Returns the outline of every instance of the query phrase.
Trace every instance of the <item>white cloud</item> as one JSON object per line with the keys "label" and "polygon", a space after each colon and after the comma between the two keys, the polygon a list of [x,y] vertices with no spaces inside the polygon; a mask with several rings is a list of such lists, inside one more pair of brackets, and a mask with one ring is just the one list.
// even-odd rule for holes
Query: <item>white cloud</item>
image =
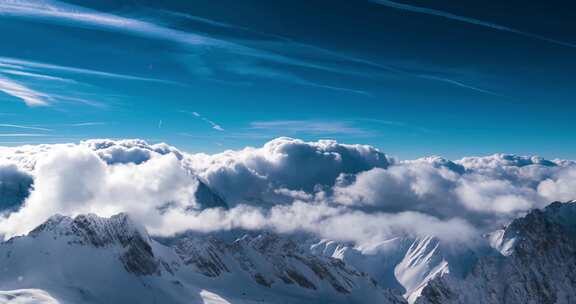
{"label": "white cloud", "polygon": [[75,27],[95,28],[118,32],[128,33],[132,35],[174,42],[194,48],[199,47],[205,51],[207,46],[221,49],[234,54],[297,66],[340,72],[336,69],[325,66],[283,56],[277,54],[214,38],[203,35],[175,29],[154,23],[113,14],[100,12],[95,10],[58,1],[22,1],[0,2],[0,14],[21,18],[26,18]]}
{"label": "white cloud", "polygon": [[28,130],[45,131],[52,131],[51,129],[38,127],[22,125],[10,124],[0,124],[0,128],[9,128],[24,129]]}
{"label": "white cloud", "polygon": [[532,208],[542,207],[551,201],[544,195],[538,185],[548,178],[556,179],[558,175],[566,171],[570,167],[552,166],[543,160],[539,162],[525,158],[510,159],[501,155],[495,155],[482,158],[467,158],[456,163],[438,158],[429,158],[412,161],[401,162],[387,169],[374,169],[360,173],[354,176],[341,176],[340,181],[329,193],[322,195],[340,204],[390,212],[415,211],[446,219],[457,217],[464,218],[478,227],[487,227],[505,223],[510,219]]}
{"label": "white cloud", "polygon": [[231,203],[266,200],[267,196],[275,197],[272,193],[274,189],[282,188],[311,191],[318,186],[331,186],[341,173],[355,173],[377,167],[387,167],[392,161],[389,157],[375,148],[364,145],[344,145],[331,140],[321,140],[317,142],[307,142],[290,138],[283,137],[270,141],[260,148],[247,148],[237,151],[227,151],[223,153],[212,155],[198,154],[189,156],[189,165],[213,187],[225,196]]}
{"label": "white cloud", "polygon": [[[45,89],[33,89],[28,83],[31,79],[33,84],[41,85],[45,82],[51,82],[49,81],[64,83],[68,85],[75,85],[79,83],[71,79],[43,74],[46,72],[56,72],[72,74],[77,74],[119,79],[130,80],[153,81],[157,82],[170,83],[167,81],[117,74],[85,69],[62,66],[38,62],[22,60],[4,57],[0,57],[0,66],[12,66],[10,70],[4,69],[0,69],[0,91],[16,98],[20,100],[30,107],[37,106],[48,106],[52,105],[57,101],[69,101],[76,102],[93,106],[102,107],[103,104],[87,99],[49,92]],[[2,3],[0,3],[0,14],[1,12]]]}
{"label": "white cloud", "polygon": [[41,137],[50,136],[50,135],[43,133],[0,133],[0,137]]}
{"label": "white cloud", "polygon": [[76,123],[68,124],[65,126],[78,127],[95,126],[99,126],[106,125],[109,123],[103,122],[79,122],[81,123]]}
{"label": "white cloud", "polygon": [[[99,77],[119,79],[158,82],[168,83],[170,82],[158,79],[134,76],[130,75],[120,74],[88,69],[53,64],[41,62],[5,57],[0,57],[0,66],[10,66],[14,69],[35,71],[36,70],[58,72],[72,74],[95,76]],[[46,79],[64,82],[75,83],[75,81],[70,79],[64,78],[29,72],[11,70],[7,73],[10,74],[39,78],[40,77]],[[0,6],[0,12],[1,10],[1,4]]]}
{"label": "white cloud", "polygon": [[58,1],[9,1],[0,3],[0,12],[5,15],[29,18],[41,19],[64,24],[72,24],[76,26],[94,27],[133,33],[133,34],[157,37],[161,39],[171,39],[194,45],[208,45],[212,43],[212,40],[201,36],[170,29],[147,22],[106,13],[102,13],[88,9]]}
{"label": "white cloud", "polygon": [[9,235],[29,231],[55,213],[67,210],[79,210],[86,206],[88,201],[93,198],[103,184],[105,167],[104,163],[88,150],[76,147],[66,149],[58,148],[40,160],[34,174],[35,178],[34,189],[20,211],[11,214],[5,219],[0,222],[0,230]]}
{"label": "white cloud", "polygon": [[4,74],[29,77],[36,78],[42,80],[49,80],[62,82],[67,83],[77,83],[77,82],[71,79],[64,78],[47,75],[36,73],[28,72],[17,70],[12,70],[2,69],[0,72]]}
{"label": "white cloud", "polygon": [[465,241],[474,236],[476,232],[475,228],[462,219],[441,220],[432,216],[417,212],[385,213],[378,212],[370,213],[349,209],[341,206],[332,206],[325,204],[314,204],[297,201],[288,205],[276,205],[269,209],[265,209],[246,205],[240,205],[230,210],[216,209],[208,209],[200,212],[184,213],[174,210],[170,211],[159,226],[148,227],[153,234],[168,235],[189,229],[206,232],[234,229],[270,229],[281,233],[304,232],[313,233],[321,237],[345,241],[352,241],[365,244],[380,242],[395,236],[408,234],[421,236],[435,235],[443,239],[457,241]]}
{"label": "white cloud", "polygon": [[[248,148],[211,155],[201,154],[187,154],[165,144],[151,145],[141,140],[92,140],[74,144],[25,146],[0,149],[0,172],[0,182],[34,180],[33,189],[22,207],[0,219],[0,234],[8,236],[27,232],[54,213],[74,214],[91,212],[106,216],[121,212],[129,212],[153,233],[165,235],[189,229],[208,231],[232,229],[271,229],[280,232],[304,231],[328,238],[364,243],[381,241],[399,234],[435,235],[441,238],[463,240],[504,223],[530,209],[544,206],[552,200],[570,200],[575,198],[576,164],[570,161],[548,161],[541,158],[500,155],[466,158],[454,162],[437,157],[397,162],[371,146],[342,144],[329,140],[310,142],[289,138],[278,138],[258,148]],[[231,209],[199,209],[195,196],[199,178],[227,201]]]}
{"label": "white cloud", "polygon": [[[85,145],[77,146],[58,146],[41,155],[34,167],[34,189],[20,210],[10,214],[0,222],[0,231],[8,235],[20,234],[28,231],[55,213],[71,214],[94,213],[110,216],[119,212],[128,212],[149,225],[153,225],[161,216],[158,208],[170,203],[182,208],[195,205],[194,191],[198,182],[181,164],[175,154],[171,153],[155,155],[145,162],[138,164],[131,162],[108,165],[101,157],[107,158],[108,154],[100,154],[90,149]],[[126,160],[123,156],[119,160]]]}
{"label": "white cloud", "polygon": [[36,91],[24,85],[6,77],[0,75],[0,92],[4,92],[4,93],[19,99],[29,106],[44,106],[49,105],[51,101],[51,97],[44,93]]}
{"label": "white cloud", "polygon": [[372,134],[370,131],[353,126],[351,122],[335,121],[303,120],[276,120],[272,121],[255,121],[250,123],[250,128],[254,130],[285,134],[312,134],[316,135],[323,134],[341,134],[357,136],[363,136]]}
{"label": "white cloud", "polygon": [[[260,63],[263,61],[342,74],[349,74],[342,68],[336,68],[324,63],[280,54],[285,52],[286,47],[283,47],[282,52],[273,52],[261,47],[254,48],[246,45],[226,40],[213,38],[204,34],[180,30],[157,23],[127,17],[115,14],[102,12],[78,5],[74,5],[59,1],[36,1],[23,0],[19,1],[0,1],[0,14],[13,17],[28,19],[67,26],[102,30],[127,34],[134,36],[170,42],[187,47],[193,52],[197,51],[199,56],[188,56],[186,60],[194,61],[190,70],[202,76],[210,76],[214,70],[231,72],[238,75],[249,75],[265,78],[280,80],[299,85],[355,94],[366,95],[371,95],[363,91],[324,84],[305,79],[296,74],[277,69],[264,68]],[[44,65],[45,68],[56,68],[63,71],[89,73],[94,75],[109,76],[116,74],[65,67],[60,67],[52,65]],[[228,56],[233,55],[233,60],[228,60],[225,65],[221,63],[221,56],[216,60],[211,60],[210,56],[215,51],[221,55]],[[353,60],[345,56],[339,56],[332,52],[327,52],[336,57],[345,58],[355,64],[367,64],[360,60]],[[19,64],[16,59],[3,63],[9,66]],[[292,47],[300,45],[284,41],[284,45],[288,44]],[[207,79],[223,83],[228,81],[209,78]],[[214,129],[219,130],[219,125],[214,125]],[[135,79],[145,79],[137,77],[126,76]],[[312,48],[317,52],[322,49]],[[0,60],[1,65],[5,60]]]}
{"label": "white cloud", "polygon": [[[359,72],[343,66],[337,67],[333,65],[301,56],[303,50],[310,51],[321,57],[326,57],[352,64],[390,72],[396,76],[407,76],[434,81],[493,95],[500,95],[453,79],[416,73],[407,68],[396,68],[389,65],[370,61],[314,46],[296,42],[284,37],[253,31],[246,28],[214,21],[199,17],[172,13],[171,16],[179,16],[213,25],[235,28],[271,38],[276,41],[245,41],[240,44],[229,40],[213,38],[205,34],[179,30],[168,25],[95,10],[78,5],[74,5],[59,1],[39,1],[21,0],[19,1],[0,1],[0,14],[8,16],[67,26],[116,32],[144,38],[171,42],[188,48],[193,55],[181,57],[182,62],[190,66],[190,71],[197,75],[204,76],[206,80],[235,85],[247,85],[244,81],[240,82],[222,79],[216,79],[211,76],[228,72],[241,76],[252,76],[282,81],[302,86],[370,97],[372,93],[359,89],[344,87],[334,83],[329,84],[302,77],[303,74],[280,68],[269,68],[261,62],[267,62],[352,76],[366,76],[373,77],[377,74]],[[111,77],[173,83],[168,81],[75,68],[44,64],[44,68],[56,69],[61,71]],[[18,68],[19,64],[16,59],[4,62],[0,58],[0,66],[13,69]],[[222,60],[223,56],[232,56],[233,60]],[[218,54],[215,59],[212,54]]]}
{"label": "white cloud", "polygon": [[81,142],[81,144],[96,152],[100,158],[109,164],[124,163],[132,163],[139,164],[148,160],[157,155],[163,155],[173,153],[178,159],[182,158],[182,154],[176,149],[163,143],[150,145],[145,141],[136,139],[134,140],[120,140],[96,139]]}
{"label": "white cloud", "polygon": [[551,201],[567,201],[576,199],[576,166],[572,166],[572,168],[567,170],[563,170],[555,177],[544,180],[539,184],[537,189],[539,194]]}

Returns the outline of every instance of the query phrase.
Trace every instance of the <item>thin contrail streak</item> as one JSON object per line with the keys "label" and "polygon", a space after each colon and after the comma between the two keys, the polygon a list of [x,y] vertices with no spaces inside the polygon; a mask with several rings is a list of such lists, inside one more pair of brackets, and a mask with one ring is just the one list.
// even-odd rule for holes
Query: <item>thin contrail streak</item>
{"label": "thin contrail streak", "polygon": [[52,129],[50,129],[38,127],[29,126],[12,124],[0,124],[0,127],[8,128],[25,129],[29,130],[46,131],[52,131]]}
{"label": "thin contrail streak", "polygon": [[502,94],[487,90],[480,88],[451,79],[429,75],[415,75],[420,78],[434,80],[444,82],[460,87],[486,94],[501,97],[505,97]]}
{"label": "thin contrail streak", "polygon": [[429,8],[410,5],[387,0],[371,0],[372,2],[396,9],[419,13],[441,17],[462,22],[490,28],[501,31],[513,33],[527,37],[563,46],[567,47],[576,48],[576,44],[562,41],[550,38],[540,35],[522,31],[509,27],[477,19],[466,17],[443,11]]}

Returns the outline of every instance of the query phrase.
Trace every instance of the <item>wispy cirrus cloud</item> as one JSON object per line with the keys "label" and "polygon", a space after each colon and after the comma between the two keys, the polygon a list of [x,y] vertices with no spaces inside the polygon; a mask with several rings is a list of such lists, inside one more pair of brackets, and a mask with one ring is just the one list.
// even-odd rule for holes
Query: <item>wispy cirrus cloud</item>
{"label": "wispy cirrus cloud", "polygon": [[52,102],[52,98],[48,95],[44,93],[35,90],[25,85],[11,79],[3,76],[0,73],[0,92],[2,92],[18,99],[25,103],[28,106],[47,106]]}
{"label": "wispy cirrus cloud", "polygon": [[104,13],[58,1],[23,1],[2,1],[0,4],[0,13],[7,16],[30,18],[48,22],[57,23],[82,27],[93,27],[110,30],[127,32],[148,37],[152,36],[163,39],[171,39],[195,45],[209,45],[215,42],[203,36],[190,33],[186,33],[164,27],[151,23],[134,19],[127,18],[112,14]]}
{"label": "wispy cirrus cloud", "polygon": [[68,126],[75,127],[93,126],[98,126],[107,125],[107,123],[105,122],[83,122],[79,123],[76,123],[68,124]]}
{"label": "wispy cirrus cloud", "polygon": [[471,85],[455,80],[443,77],[431,75],[427,75],[421,74],[422,75],[418,75],[418,77],[425,79],[433,80],[443,82],[454,85],[458,87],[459,87],[471,90],[481,93],[500,97],[504,97],[504,95],[499,93],[488,90]]}
{"label": "wispy cirrus cloud", "polygon": [[[287,48],[304,52],[312,52],[324,56],[345,62],[372,68],[378,70],[383,70],[397,75],[451,84],[458,87],[468,89],[477,92],[495,96],[502,96],[501,94],[453,79],[439,76],[419,74],[411,71],[407,68],[377,62],[357,57],[309,44],[299,42],[281,35],[273,34],[259,31],[246,27],[197,16],[176,12],[168,12],[164,11],[165,13],[190,20],[196,22],[218,27],[240,31],[271,38],[273,40],[258,43],[265,45],[272,45],[277,44],[276,47]],[[250,67],[250,68],[234,65],[229,68],[240,74],[266,75],[271,78],[289,80],[300,85],[315,87],[361,95],[372,96],[367,92],[348,88],[325,85],[306,80],[289,73],[257,67]]]}
{"label": "wispy cirrus cloud", "polygon": [[328,85],[311,81],[298,76],[292,73],[258,66],[236,65],[228,67],[228,70],[241,75],[252,76],[263,76],[272,79],[284,80],[298,85],[323,89],[365,96],[372,96],[370,93],[365,91],[343,87]]}
{"label": "wispy cirrus cloud", "polygon": [[300,135],[304,134],[311,135],[338,135],[361,136],[374,135],[373,131],[361,128],[348,121],[313,120],[274,120],[270,121],[254,121],[250,123],[249,129],[254,130],[289,135]]}
{"label": "wispy cirrus cloud", "polygon": [[243,30],[247,31],[254,32],[254,31],[248,28],[232,24],[211,19],[179,12],[166,10],[160,10],[159,12],[172,16],[181,18],[195,22],[223,28],[231,29],[236,30]]}
{"label": "wispy cirrus cloud", "polygon": [[[180,44],[202,52],[203,60],[213,51],[223,52],[228,56],[232,55],[234,59],[228,66],[234,65],[238,58],[243,58],[243,61],[251,62],[255,59],[263,61],[304,68],[342,74],[346,71],[316,62],[278,54],[267,50],[255,48],[229,41],[210,37],[206,35],[176,29],[151,22],[98,11],[83,7],[56,1],[35,2],[31,1],[21,1],[11,2],[0,2],[0,14],[20,18],[24,18],[68,26],[86,28],[95,28],[112,32],[118,32],[150,39],[156,39]],[[271,78],[278,80],[292,82],[300,85],[311,86],[323,89],[353,92],[361,92],[355,90],[319,84],[296,77],[280,77],[258,69],[252,69],[251,73],[260,77]],[[226,24],[199,17],[191,16],[194,20],[219,26],[224,26],[232,28],[236,26]],[[220,62],[216,64],[222,66]]]}
{"label": "wispy cirrus cloud", "polygon": [[50,82],[59,82],[68,85],[81,85],[83,83],[72,78],[52,75],[51,73],[64,74],[69,74],[73,77],[80,76],[89,76],[134,81],[147,81],[176,84],[174,82],[157,79],[94,70],[20,59],[5,57],[0,57],[0,91],[19,99],[29,106],[50,106],[59,101],[78,103],[102,108],[106,106],[101,102],[88,99],[73,95],[69,89],[66,93],[56,93],[49,90],[33,89],[29,83],[34,80],[41,82],[32,82],[33,84],[44,85]]}
{"label": "wispy cirrus cloud", "polygon": [[[173,28],[156,23],[98,11],[57,1],[45,1],[41,2],[29,1],[0,1],[0,14],[20,18],[24,18],[68,26],[104,30],[172,42],[190,47],[195,50],[201,50],[201,62],[213,51],[222,51],[227,55],[232,55],[233,60],[224,65],[220,62],[204,65],[200,70],[210,70],[209,75],[215,74],[213,70],[219,70],[238,75],[247,75],[327,90],[336,91],[367,96],[372,94],[362,90],[323,83],[303,78],[295,73],[286,71],[281,68],[264,68],[252,61],[262,61],[353,76],[360,76],[358,71],[320,62],[299,56],[283,55],[285,50],[313,52],[320,56],[333,59],[342,63],[365,66],[404,76],[451,84],[455,86],[495,96],[491,91],[463,83],[458,80],[445,78],[423,77],[403,68],[371,61],[315,46],[298,42],[280,35],[262,32],[241,26],[201,17],[174,12],[159,11],[162,13],[218,27],[247,32],[271,38],[282,44],[274,47],[259,47],[258,43],[242,44],[205,35]],[[127,79],[161,81],[152,79],[66,67],[58,67],[59,70],[109,77],[118,77]],[[201,73],[206,79],[231,83],[217,79],[212,79],[202,72]],[[194,61],[192,73],[198,69],[198,62]],[[13,65],[10,61],[0,64]],[[271,42],[261,42],[267,45]],[[214,64],[218,67],[209,67]],[[387,3],[391,1],[379,1]],[[277,52],[271,50],[282,50]]]}
{"label": "wispy cirrus cloud", "polygon": [[[41,125],[43,126],[37,128],[38,130],[42,130],[53,131],[53,129],[49,129],[44,127],[56,128],[65,127],[82,127],[97,126],[101,126],[111,124],[107,122],[91,121],[87,121],[89,122],[66,123],[59,124]],[[2,126],[1,124],[0,127]]]}
{"label": "wispy cirrus cloud", "polygon": [[[47,63],[35,61],[4,57],[0,57],[0,67],[2,64],[11,66],[18,69],[24,70],[61,72],[69,74],[73,74],[89,76],[94,76],[108,78],[128,80],[145,81],[170,83],[169,81],[158,79],[121,74],[89,69]],[[54,80],[75,81],[70,79],[27,72],[10,70],[8,73],[16,75],[36,77],[48,77]]]}
{"label": "wispy cirrus cloud", "polygon": [[63,82],[68,83],[78,83],[74,80],[65,78],[36,73],[29,72],[18,70],[0,69],[0,73],[18,76],[36,78],[42,80],[47,80]]}
{"label": "wispy cirrus cloud", "polygon": [[400,121],[396,121],[370,118],[352,118],[354,119],[336,120],[320,120],[316,119],[302,120],[280,120],[258,121],[249,122],[248,133],[255,134],[259,134],[264,137],[289,135],[290,136],[302,136],[306,135],[313,136],[343,136],[359,138],[364,138],[381,136],[383,127],[391,127],[397,129],[402,129],[409,132],[428,133],[432,131],[423,127]]}
{"label": "wispy cirrus cloud", "polygon": [[370,0],[373,2],[389,7],[401,10],[430,15],[475,25],[490,28],[495,30],[507,32],[516,34],[530,38],[539,40],[563,46],[567,47],[576,48],[576,44],[562,41],[536,34],[524,31],[490,22],[468,17],[457,15],[449,12],[413,5],[406,4],[387,0]]}
{"label": "wispy cirrus cloud", "polygon": [[[282,120],[266,120],[249,122],[247,126],[231,132],[230,131],[217,136],[221,139],[237,139],[268,140],[280,136],[303,136],[324,137],[343,136],[355,138],[368,138],[381,135],[380,128],[374,124],[392,126],[420,132],[429,132],[429,130],[418,126],[413,126],[403,122],[357,118],[359,119],[341,120],[322,119]],[[178,134],[188,137],[205,139],[214,137],[209,135],[187,133],[183,132]],[[193,115],[194,112],[185,112]],[[201,119],[201,116],[195,116]]]}
{"label": "wispy cirrus cloud", "polygon": [[[502,94],[457,80],[456,79],[426,74],[422,74],[415,72],[410,68],[381,63],[345,54],[332,50],[305,43],[302,43],[280,35],[254,30],[250,28],[192,15],[176,12],[165,12],[168,14],[190,20],[195,22],[228,29],[245,32],[273,39],[269,41],[258,42],[263,45],[280,47],[284,49],[292,49],[301,52],[312,52],[324,56],[345,62],[367,67],[378,70],[383,70],[401,76],[421,79],[449,84],[454,86],[489,95],[503,97]],[[316,87],[331,90],[361,95],[372,96],[369,92],[341,87],[334,86],[330,86],[306,80],[289,73],[253,66],[249,67],[243,66],[235,65],[228,68],[239,74],[248,75],[265,75],[271,78],[287,80],[305,86]],[[366,76],[361,73],[360,76]]]}
{"label": "wispy cirrus cloud", "polygon": [[[502,94],[473,85],[467,84],[459,80],[432,75],[415,73],[408,68],[381,63],[352,56],[306,43],[302,43],[283,36],[259,31],[246,27],[201,17],[175,12],[166,12],[169,14],[197,22],[213,26],[236,30],[271,38],[276,41],[282,42],[277,47],[294,49],[303,52],[312,52],[316,53],[346,62],[389,72],[399,75],[404,76],[446,83],[462,88],[489,95],[502,97]],[[310,86],[356,94],[367,95],[372,95],[364,91],[332,86],[328,86],[308,81],[291,74],[268,69],[251,67],[250,68],[233,66],[237,73],[242,74],[268,75],[272,78],[276,78],[289,79],[302,85]],[[260,42],[260,44],[269,45],[273,43],[269,42]]]}
{"label": "wispy cirrus cloud", "polygon": [[40,127],[31,126],[12,124],[0,124],[0,128],[8,128],[23,129],[30,130],[45,131],[49,132],[54,130],[46,128]]}
{"label": "wispy cirrus cloud", "polygon": [[428,133],[433,132],[429,129],[421,126],[415,125],[401,121],[388,120],[384,119],[364,118],[356,118],[355,121],[372,124],[374,124],[386,126],[411,130],[424,133]]}
{"label": "wispy cirrus cloud", "polygon": [[[177,16],[197,22],[219,27],[241,31],[261,36],[273,38],[269,41],[260,42],[260,44],[268,45],[276,43],[276,47],[285,49],[287,48],[304,52],[311,52],[337,60],[388,72],[401,76],[416,78],[432,81],[450,84],[454,86],[493,96],[504,97],[502,94],[470,84],[464,82],[456,79],[414,72],[412,68],[406,67],[402,67],[402,64],[385,64],[353,56],[336,51],[320,47],[306,43],[302,43],[280,35],[259,31],[246,27],[223,22],[207,18],[175,12],[166,12],[172,15]],[[241,74],[248,74],[252,73],[261,75],[266,74],[273,78],[278,78],[289,79],[301,85],[316,87],[356,94],[371,96],[371,94],[364,91],[340,87],[328,86],[299,78],[285,72],[271,71],[260,67],[248,69],[246,68],[238,69],[238,66],[233,66]]]}
{"label": "wispy cirrus cloud", "polygon": [[0,133],[0,137],[46,137],[51,136],[50,134],[40,133]]}
{"label": "wispy cirrus cloud", "polygon": [[43,71],[52,71],[112,78],[118,78],[132,80],[152,80],[149,79],[124,75],[71,67],[50,64],[4,57],[0,57],[0,66],[5,68],[0,70],[0,91],[8,95],[16,98],[20,100],[30,107],[41,106],[50,106],[59,100],[85,104],[93,106],[102,107],[102,103],[66,94],[53,93],[33,88],[25,81],[31,79],[35,80],[63,82],[72,85],[80,83],[72,79],[52,75],[48,75]]}
{"label": "wispy cirrus cloud", "polygon": [[232,53],[291,65],[328,70],[336,70],[318,64],[287,57],[235,43],[187,31],[183,31],[141,20],[108,13],[104,13],[87,8],[56,1],[49,1],[37,2],[24,0],[15,2],[0,2],[0,14],[16,17],[30,19],[76,27],[98,28],[115,32],[121,32],[132,35],[170,41],[189,46],[202,48],[211,47],[225,50]]}

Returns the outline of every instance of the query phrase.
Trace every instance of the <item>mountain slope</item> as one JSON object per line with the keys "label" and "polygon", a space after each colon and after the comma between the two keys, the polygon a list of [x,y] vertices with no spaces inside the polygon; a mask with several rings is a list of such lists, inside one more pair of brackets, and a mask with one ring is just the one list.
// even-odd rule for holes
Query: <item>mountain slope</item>
{"label": "mountain slope", "polygon": [[376,280],[381,286],[397,290],[402,293],[409,303],[413,303],[420,295],[423,288],[432,280],[437,277],[451,272],[460,273],[469,267],[471,258],[470,251],[465,249],[454,250],[436,238],[430,236],[417,238],[399,237],[369,246],[355,247],[331,241],[323,240],[313,245],[311,250],[317,254],[325,255],[343,260],[347,264],[354,266],[355,268],[368,274]]}
{"label": "mountain slope", "polygon": [[508,227],[492,236],[491,240],[496,250],[496,254],[482,257],[463,281],[448,275],[434,279],[424,290],[417,303],[421,304],[480,303],[507,303],[511,304],[530,303],[552,303],[561,304],[576,303],[576,202],[562,203],[556,202],[541,210],[534,210],[524,217],[514,220]]}
{"label": "mountain slope", "polygon": [[121,214],[108,218],[102,218],[95,215],[80,215],[74,218],[57,215],[52,217],[25,236],[14,238],[0,245],[0,289],[15,292],[20,289],[35,288],[63,303],[254,303],[260,301],[268,303],[362,303],[366,301],[384,303],[403,303],[403,299],[379,287],[367,276],[337,259],[317,256],[302,250],[295,243],[273,234],[265,234],[255,237],[245,236],[231,243],[212,238],[195,238],[185,237],[177,241],[175,247],[165,246],[150,238],[142,227],[132,222],[126,214]]}
{"label": "mountain slope", "polygon": [[74,218],[55,215],[25,236],[17,237],[0,244],[0,302],[15,299],[24,303],[291,303],[388,303],[447,304],[504,303],[510,304],[531,303],[576,303],[576,202],[552,204],[542,210],[534,210],[485,238],[485,245],[474,252],[467,249],[452,250],[451,245],[432,237],[413,238],[401,237],[364,247],[323,240],[310,246],[310,242],[296,242],[291,238],[271,233],[263,233],[255,236],[245,235],[230,242],[213,235],[196,236],[185,234],[161,243],[149,236],[144,228],[134,222],[124,213],[106,219],[93,215],[80,215]]}

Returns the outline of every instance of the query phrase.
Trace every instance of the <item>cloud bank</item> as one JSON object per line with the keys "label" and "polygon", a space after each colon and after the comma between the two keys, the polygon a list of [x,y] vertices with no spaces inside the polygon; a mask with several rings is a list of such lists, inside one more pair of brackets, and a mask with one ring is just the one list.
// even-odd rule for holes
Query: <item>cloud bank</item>
{"label": "cloud bank", "polygon": [[[454,161],[436,157],[398,161],[372,146],[343,144],[330,140],[311,142],[283,137],[271,141],[260,147],[251,147],[212,155],[186,153],[165,144],[152,145],[140,140],[90,140],[76,144],[42,145],[0,148],[0,185],[25,185],[13,189],[27,189],[19,199],[17,208],[4,209],[0,221],[0,232],[5,238],[25,233],[55,213],[67,214],[92,213],[107,216],[120,212],[127,212],[140,221],[155,235],[168,235],[191,229],[204,232],[237,229],[268,229],[287,233],[301,231],[332,239],[351,241],[363,244],[380,242],[398,235],[430,235],[453,240],[467,240],[480,233],[494,229],[532,208],[542,207],[554,200],[568,201],[576,198],[576,163],[568,160],[547,160],[540,157],[499,154],[483,157],[469,157]],[[196,194],[200,183],[206,185],[214,195],[222,197],[230,208],[203,208]]]}

